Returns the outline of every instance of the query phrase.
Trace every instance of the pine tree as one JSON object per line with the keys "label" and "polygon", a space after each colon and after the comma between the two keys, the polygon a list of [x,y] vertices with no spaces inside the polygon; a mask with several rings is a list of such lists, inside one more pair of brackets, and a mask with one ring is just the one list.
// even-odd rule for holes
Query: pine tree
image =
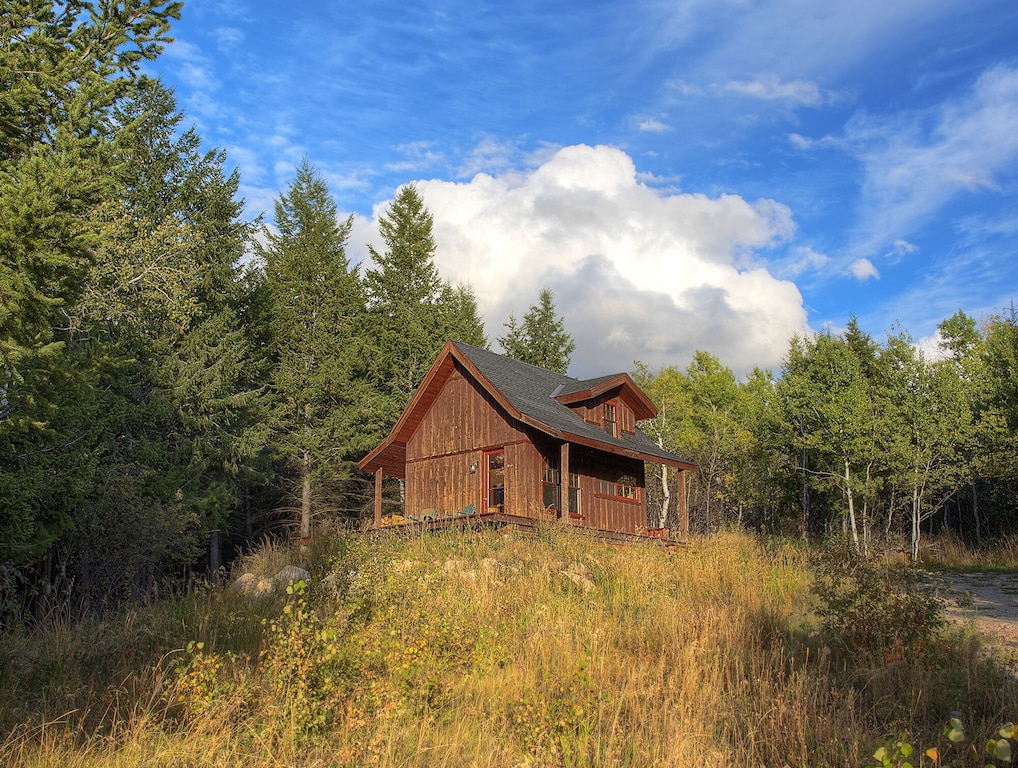
{"label": "pine tree", "polygon": [[160,579],[160,572],[191,565],[201,553],[210,532],[225,527],[267,439],[268,400],[257,378],[257,357],[240,324],[241,300],[238,266],[253,226],[243,220],[236,173],[226,176],[222,151],[202,152],[195,130],[178,131],[182,117],[169,90],[156,81],[142,80],[131,97],[114,111],[113,124],[119,136],[112,158],[118,194],[97,211],[102,234],[82,300],[75,307],[75,317],[82,330],[73,348],[99,362],[103,386],[94,393],[90,454],[96,457],[95,480],[72,512],[77,539],[66,549],[79,583],[96,590],[146,589]]}
{"label": "pine tree", "polygon": [[379,229],[386,248],[382,253],[370,248],[375,267],[367,270],[365,277],[372,336],[375,346],[374,378],[380,394],[383,423],[390,425],[395,422],[445,342],[462,311],[446,311],[449,302],[460,302],[460,308],[476,314],[469,304],[469,295],[450,291],[441,279],[434,263],[435,243],[432,232],[433,218],[413,184],[399,190],[387,213],[380,218]]}
{"label": "pine tree", "polygon": [[178,18],[182,2],[131,0],[119,3],[53,2],[33,1],[6,5],[0,17],[0,169],[0,397],[0,555],[25,563],[43,552],[71,526],[69,514],[87,483],[92,459],[83,448],[82,431],[89,423],[80,404],[88,395],[97,375],[91,358],[75,356],[69,346],[80,331],[70,309],[82,293],[98,240],[94,212],[116,187],[109,173],[113,138],[109,129],[110,109],[130,92],[141,61],[158,56],[172,18]]}
{"label": "pine tree", "polygon": [[300,496],[300,534],[311,536],[315,480],[349,472],[352,462],[369,449],[375,436],[368,404],[367,377],[362,368],[367,359],[363,344],[364,295],[358,272],[349,263],[344,251],[353,218],[340,222],[326,183],[305,160],[297,170],[295,180],[275,204],[275,222],[279,234],[269,233],[262,252],[269,311],[268,326],[273,366],[272,385],[277,397],[278,443],[294,469]]}
{"label": "pine tree", "polygon": [[571,335],[565,330],[563,318],[556,316],[553,293],[548,287],[540,291],[538,305],[531,305],[520,324],[512,314],[507,324],[508,334],[498,340],[509,357],[540,367],[561,373],[567,373],[575,343]]}
{"label": "pine tree", "polygon": [[485,349],[489,348],[484,329],[483,322],[480,317],[475,293],[469,284],[461,284],[454,287],[448,283],[443,286],[440,301],[445,317],[446,331],[442,334],[445,338],[464,342]]}

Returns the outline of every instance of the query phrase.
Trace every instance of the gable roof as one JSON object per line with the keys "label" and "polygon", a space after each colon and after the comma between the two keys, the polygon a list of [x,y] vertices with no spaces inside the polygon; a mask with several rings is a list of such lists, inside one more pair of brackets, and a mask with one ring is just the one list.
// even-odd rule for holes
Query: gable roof
{"label": "gable roof", "polygon": [[431,405],[458,362],[499,404],[511,417],[539,431],[561,440],[607,452],[685,469],[695,469],[696,465],[660,448],[641,430],[615,438],[598,427],[585,421],[567,405],[590,399],[614,390],[634,409],[637,419],[652,418],[658,411],[626,372],[584,381],[518,361],[462,342],[451,341],[446,344],[407,407],[385,440],[358,463],[362,470],[372,471],[381,467],[387,473],[402,477],[405,473],[406,444],[427,409]]}

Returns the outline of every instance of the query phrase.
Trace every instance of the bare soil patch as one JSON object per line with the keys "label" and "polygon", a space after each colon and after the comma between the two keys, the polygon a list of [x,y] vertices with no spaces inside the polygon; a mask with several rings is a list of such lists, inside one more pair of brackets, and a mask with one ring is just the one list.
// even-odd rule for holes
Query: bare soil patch
{"label": "bare soil patch", "polygon": [[973,572],[960,574],[939,574],[943,584],[938,591],[945,604],[945,611],[948,617],[958,622],[972,622],[987,639],[1013,658],[1018,656],[1018,575]]}

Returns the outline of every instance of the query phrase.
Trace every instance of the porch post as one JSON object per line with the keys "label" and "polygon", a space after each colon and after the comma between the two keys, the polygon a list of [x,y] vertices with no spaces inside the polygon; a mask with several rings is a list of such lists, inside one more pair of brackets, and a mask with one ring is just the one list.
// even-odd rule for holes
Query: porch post
{"label": "porch post", "polygon": [[569,465],[569,442],[564,442],[560,449],[560,492],[561,520],[565,522],[569,520],[569,474],[570,470]]}
{"label": "porch post", "polygon": [[381,527],[382,519],[382,489],[383,471],[380,466],[375,472],[374,495],[374,527],[377,528]]}
{"label": "porch post", "polygon": [[686,488],[686,470],[679,469],[677,474],[678,488],[678,504],[679,522],[678,541],[683,542],[687,542],[689,537],[689,525],[688,504]]}

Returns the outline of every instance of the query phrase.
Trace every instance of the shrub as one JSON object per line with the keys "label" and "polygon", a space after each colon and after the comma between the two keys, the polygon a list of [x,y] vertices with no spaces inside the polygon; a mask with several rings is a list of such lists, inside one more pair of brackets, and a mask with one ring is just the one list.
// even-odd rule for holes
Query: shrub
{"label": "shrub", "polygon": [[922,585],[920,572],[910,564],[885,565],[869,558],[861,557],[842,547],[829,547],[815,560],[813,592],[820,600],[818,611],[826,637],[862,660],[892,662],[919,654],[926,659],[935,650],[933,646],[937,633],[944,623],[940,607],[934,595]]}

